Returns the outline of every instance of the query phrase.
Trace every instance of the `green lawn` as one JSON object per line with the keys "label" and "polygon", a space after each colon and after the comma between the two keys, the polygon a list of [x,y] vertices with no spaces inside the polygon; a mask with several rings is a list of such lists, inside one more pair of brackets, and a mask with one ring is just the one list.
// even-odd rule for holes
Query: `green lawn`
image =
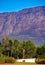
{"label": "green lawn", "polygon": [[35,64],[37,63],[25,62],[15,62],[15,64]]}

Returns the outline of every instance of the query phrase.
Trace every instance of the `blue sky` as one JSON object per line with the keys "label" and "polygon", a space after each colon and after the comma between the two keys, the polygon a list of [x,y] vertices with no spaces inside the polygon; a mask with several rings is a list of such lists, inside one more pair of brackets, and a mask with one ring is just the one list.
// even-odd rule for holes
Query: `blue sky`
{"label": "blue sky", "polygon": [[25,8],[30,8],[38,6],[45,6],[45,0],[0,0],[0,12],[9,12],[18,11]]}

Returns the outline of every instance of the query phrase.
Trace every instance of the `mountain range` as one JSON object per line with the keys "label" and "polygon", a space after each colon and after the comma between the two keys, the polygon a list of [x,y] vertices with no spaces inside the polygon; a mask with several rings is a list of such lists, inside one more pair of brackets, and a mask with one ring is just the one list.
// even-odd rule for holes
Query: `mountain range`
{"label": "mountain range", "polygon": [[37,6],[39,7],[30,8],[26,8],[21,10],[17,12],[8,12],[0,13],[0,39],[2,39],[2,37],[6,34],[9,38],[14,37],[20,40],[32,40],[36,45],[40,45],[44,43],[45,43],[45,6]]}

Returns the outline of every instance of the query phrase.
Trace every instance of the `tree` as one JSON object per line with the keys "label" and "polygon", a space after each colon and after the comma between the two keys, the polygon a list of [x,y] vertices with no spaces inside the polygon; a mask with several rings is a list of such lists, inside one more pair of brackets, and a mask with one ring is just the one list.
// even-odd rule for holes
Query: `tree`
{"label": "tree", "polygon": [[5,34],[2,40],[3,52],[4,55],[8,55],[9,57],[9,40],[7,36]]}
{"label": "tree", "polygon": [[0,43],[0,56],[2,56],[3,48],[1,42]]}
{"label": "tree", "polygon": [[29,40],[25,42],[24,40],[19,46],[19,57],[22,58],[23,56],[23,48],[25,51],[25,58],[31,58],[35,56],[36,51],[36,47],[33,42],[32,43],[30,40]]}
{"label": "tree", "polygon": [[44,44],[41,46],[37,47],[36,56],[34,57],[39,58],[45,58],[45,44]]}
{"label": "tree", "polygon": [[15,53],[14,51],[13,56],[16,58],[20,58],[18,57],[19,51],[18,47],[20,43],[16,38],[14,41],[14,49]]}
{"label": "tree", "polygon": [[9,47],[10,53],[9,51],[9,56],[12,56],[13,48],[13,43],[11,39],[9,41]]}
{"label": "tree", "polygon": [[8,56],[12,56],[16,58],[30,58],[35,57],[36,49],[36,48],[35,44],[31,41],[30,40],[26,41],[21,41],[21,42],[16,39],[12,38],[13,39],[7,39],[9,38],[5,35],[2,40],[3,53],[4,55]]}
{"label": "tree", "polygon": [[26,57],[29,58],[33,58],[35,55],[36,51],[36,47],[34,43],[32,41],[28,40],[26,43]]}

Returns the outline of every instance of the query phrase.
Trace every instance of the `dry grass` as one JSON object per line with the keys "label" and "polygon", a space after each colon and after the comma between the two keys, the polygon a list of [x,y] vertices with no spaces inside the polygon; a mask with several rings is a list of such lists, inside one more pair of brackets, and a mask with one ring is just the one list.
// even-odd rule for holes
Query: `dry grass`
{"label": "dry grass", "polygon": [[0,64],[1,65],[45,65],[45,64]]}

